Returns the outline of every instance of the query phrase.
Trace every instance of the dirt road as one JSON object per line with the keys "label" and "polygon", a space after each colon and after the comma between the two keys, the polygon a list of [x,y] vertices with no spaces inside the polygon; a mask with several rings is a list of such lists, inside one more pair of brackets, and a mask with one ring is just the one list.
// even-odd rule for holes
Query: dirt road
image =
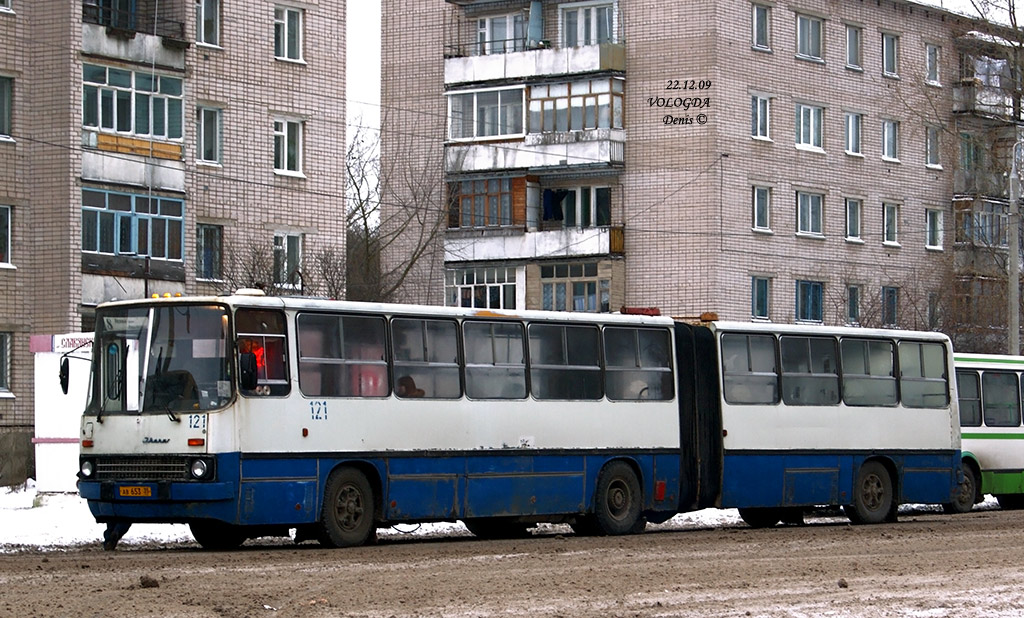
{"label": "dirt road", "polygon": [[807,526],[757,530],[740,526],[706,530],[653,529],[638,537],[580,538],[557,526],[526,540],[485,542],[464,534],[435,538],[387,536],[373,547],[327,551],[316,545],[250,541],[240,551],[209,553],[190,543],[148,547],[130,546],[106,553],[96,545],[57,551],[0,554],[0,616],[333,617],[403,618],[412,616],[477,617],[731,617],[878,616],[883,617],[1024,616],[1024,511],[987,510],[954,517],[933,513],[902,514],[900,524],[854,527],[841,518],[815,519]]}

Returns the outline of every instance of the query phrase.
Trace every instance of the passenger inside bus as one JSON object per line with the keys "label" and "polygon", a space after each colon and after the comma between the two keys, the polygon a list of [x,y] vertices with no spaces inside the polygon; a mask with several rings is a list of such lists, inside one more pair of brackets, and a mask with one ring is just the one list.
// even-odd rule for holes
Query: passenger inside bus
{"label": "passenger inside bus", "polygon": [[396,395],[403,398],[422,398],[425,394],[424,390],[417,387],[414,380],[411,376],[404,376],[399,378],[396,384]]}

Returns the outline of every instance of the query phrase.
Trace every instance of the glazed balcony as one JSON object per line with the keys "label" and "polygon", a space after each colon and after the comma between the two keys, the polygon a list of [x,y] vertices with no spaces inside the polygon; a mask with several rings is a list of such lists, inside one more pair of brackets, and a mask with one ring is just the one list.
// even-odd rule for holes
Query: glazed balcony
{"label": "glazed balcony", "polygon": [[460,84],[515,80],[545,76],[570,75],[606,71],[625,72],[625,46],[620,43],[606,43],[576,47],[527,49],[519,51],[520,45],[509,45],[510,52],[498,53],[473,54],[482,50],[478,44],[472,43],[448,48],[452,57],[445,58],[445,86],[451,86]]}
{"label": "glazed balcony", "polygon": [[573,166],[586,166],[593,168],[621,166],[624,162],[625,131],[621,129],[590,129],[592,130],[528,134],[519,141],[492,143],[449,144],[445,151],[445,171],[449,174],[467,173],[492,170],[562,168]]}
{"label": "glazed balcony", "polygon": [[497,233],[487,230],[465,230],[447,236],[444,242],[445,262],[529,260],[541,257],[548,258],[623,255],[623,229],[617,226],[584,228],[571,227],[554,230],[530,231],[523,233]]}

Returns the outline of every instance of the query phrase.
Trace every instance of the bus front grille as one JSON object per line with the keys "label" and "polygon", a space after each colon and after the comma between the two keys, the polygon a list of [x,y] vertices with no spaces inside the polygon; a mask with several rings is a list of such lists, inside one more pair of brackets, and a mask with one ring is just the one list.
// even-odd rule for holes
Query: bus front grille
{"label": "bus front grille", "polygon": [[155,457],[102,457],[96,459],[96,480],[105,481],[158,481],[162,480],[177,481],[186,481],[190,479],[188,458],[181,456],[165,456]]}

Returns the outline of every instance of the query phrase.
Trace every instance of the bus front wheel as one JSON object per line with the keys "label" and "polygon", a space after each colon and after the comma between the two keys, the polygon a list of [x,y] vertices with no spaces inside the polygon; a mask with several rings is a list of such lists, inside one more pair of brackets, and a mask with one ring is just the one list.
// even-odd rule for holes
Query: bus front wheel
{"label": "bus front wheel", "polygon": [[321,541],[326,545],[334,547],[356,546],[365,544],[375,532],[373,489],[364,474],[353,468],[344,467],[333,471],[327,481],[321,517]]}
{"label": "bus front wheel", "polygon": [[844,506],[844,512],[853,524],[877,524],[892,519],[891,514],[894,504],[893,481],[885,467],[877,461],[867,461],[860,469],[854,489],[854,504]]}
{"label": "bus front wheel", "polygon": [[195,540],[205,549],[213,551],[223,551],[237,549],[247,538],[241,527],[216,520],[202,520],[189,523],[190,530]]}
{"label": "bus front wheel", "polygon": [[958,487],[953,497],[953,501],[942,506],[946,513],[963,513],[970,512],[975,504],[978,486],[976,477],[972,468],[968,465],[963,465],[963,481]]}
{"label": "bus front wheel", "polygon": [[646,524],[641,515],[642,505],[642,496],[639,482],[632,468],[624,462],[616,461],[610,463],[603,468],[598,476],[595,503],[594,519],[600,534],[609,535],[622,535],[642,532]]}

